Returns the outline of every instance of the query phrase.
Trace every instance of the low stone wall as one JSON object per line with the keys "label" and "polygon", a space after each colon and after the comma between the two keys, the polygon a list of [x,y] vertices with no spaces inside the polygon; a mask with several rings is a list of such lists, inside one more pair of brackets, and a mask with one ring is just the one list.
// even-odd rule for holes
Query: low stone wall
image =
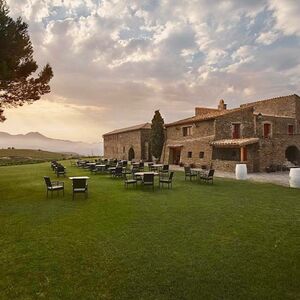
{"label": "low stone wall", "polygon": [[242,163],[247,165],[247,171],[250,173],[254,172],[253,171],[252,164],[251,164],[247,162],[232,161],[218,160],[212,160],[212,167],[216,170],[227,172],[235,172],[236,163],[237,164]]}

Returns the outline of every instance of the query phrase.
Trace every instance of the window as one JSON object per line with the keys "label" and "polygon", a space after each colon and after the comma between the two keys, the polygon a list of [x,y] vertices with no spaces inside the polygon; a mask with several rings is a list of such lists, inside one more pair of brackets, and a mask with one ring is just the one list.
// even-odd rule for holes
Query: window
{"label": "window", "polygon": [[241,135],[241,124],[237,123],[231,125],[233,126],[232,129],[232,138],[235,139],[239,139]]}
{"label": "window", "polygon": [[125,153],[125,146],[123,146],[123,153]]}
{"label": "window", "polygon": [[192,152],[190,150],[188,153],[188,158],[192,158]]}
{"label": "window", "polygon": [[199,158],[202,159],[204,158],[204,152],[202,150],[199,154]]}
{"label": "window", "polygon": [[294,133],[294,125],[288,125],[288,135],[293,135]]}
{"label": "window", "polygon": [[264,126],[263,129],[263,134],[264,138],[267,138],[271,136],[271,125],[270,123],[266,123],[262,126]]}
{"label": "window", "polygon": [[190,136],[192,132],[192,127],[190,126],[188,127],[184,127],[182,128],[183,136]]}

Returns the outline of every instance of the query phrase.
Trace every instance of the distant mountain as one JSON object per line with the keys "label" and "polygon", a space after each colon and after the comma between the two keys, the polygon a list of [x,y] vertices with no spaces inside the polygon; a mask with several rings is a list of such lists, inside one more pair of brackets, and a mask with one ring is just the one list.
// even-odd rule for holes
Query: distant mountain
{"label": "distant mountain", "polygon": [[101,142],[97,143],[91,143],[79,142],[49,138],[43,135],[38,132],[30,132],[26,134],[22,134],[12,135],[8,133],[4,132],[0,132],[0,148],[4,148],[13,147],[19,149],[39,149],[47,151],[57,152],[64,153],[76,153],[82,155],[102,155],[103,151],[103,146]]}

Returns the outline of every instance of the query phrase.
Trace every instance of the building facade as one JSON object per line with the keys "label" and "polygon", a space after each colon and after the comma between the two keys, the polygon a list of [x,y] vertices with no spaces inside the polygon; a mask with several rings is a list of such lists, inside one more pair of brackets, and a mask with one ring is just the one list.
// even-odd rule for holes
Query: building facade
{"label": "building facade", "polygon": [[113,159],[134,160],[144,160],[146,161],[151,160],[150,135],[151,131],[151,123],[145,123],[143,124],[121,129],[118,129],[103,135],[104,147],[104,157]]}
{"label": "building facade", "polygon": [[228,110],[223,100],[221,100],[217,109],[196,107],[195,116],[174,122],[166,125],[166,140],[161,158],[164,163],[204,166],[226,171],[234,171],[236,163],[246,163],[250,172],[260,172],[273,165],[282,165],[289,161],[295,164],[300,164],[300,98],[297,94],[254,102],[242,105],[238,108]]}

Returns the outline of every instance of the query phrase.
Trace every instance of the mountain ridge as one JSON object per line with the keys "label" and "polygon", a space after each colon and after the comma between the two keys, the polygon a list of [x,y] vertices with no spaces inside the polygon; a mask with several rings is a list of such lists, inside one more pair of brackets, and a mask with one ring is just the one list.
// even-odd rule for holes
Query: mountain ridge
{"label": "mountain ridge", "polygon": [[18,148],[35,149],[39,149],[47,151],[61,152],[69,152],[76,153],[82,155],[102,155],[103,151],[102,150],[103,146],[103,142],[95,143],[88,143],[80,141],[74,141],[58,139],[48,137],[44,135],[39,132],[29,132],[25,134],[11,134],[6,132],[0,131],[0,148],[6,148],[11,147]]}

